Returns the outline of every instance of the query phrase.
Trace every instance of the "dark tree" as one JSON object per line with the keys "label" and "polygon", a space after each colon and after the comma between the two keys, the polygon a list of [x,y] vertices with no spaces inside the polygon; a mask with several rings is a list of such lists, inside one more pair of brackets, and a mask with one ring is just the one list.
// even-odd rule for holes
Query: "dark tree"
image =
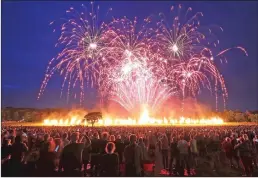
{"label": "dark tree", "polygon": [[86,115],[84,117],[89,124],[90,122],[92,126],[92,128],[94,124],[100,120],[98,119],[102,119],[102,113],[100,112],[93,112],[89,113]]}

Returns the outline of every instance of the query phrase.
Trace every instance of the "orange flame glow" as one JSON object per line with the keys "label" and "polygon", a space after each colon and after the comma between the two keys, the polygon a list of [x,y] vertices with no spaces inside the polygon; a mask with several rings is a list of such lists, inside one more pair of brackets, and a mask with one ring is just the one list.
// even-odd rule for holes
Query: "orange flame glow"
{"label": "orange flame glow", "polygon": [[[96,124],[96,126],[119,126],[140,125],[220,125],[224,123],[223,119],[219,117],[202,118],[196,119],[185,117],[183,117],[183,116],[178,119],[174,118],[166,118],[164,117],[163,119],[159,118],[153,118],[149,116],[149,110],[145,107],[138,120],[129,117],[127,118],[116,118],[108,116],[108,115],[104,116],[104,118],[99,120]],[[84,125],[88,125],[87,121],[82,121],[81,117],[79,116],[73,116],[69,119],[57,118],[48,118],[43,121],[43,125],[46,126],[67,126]]]}

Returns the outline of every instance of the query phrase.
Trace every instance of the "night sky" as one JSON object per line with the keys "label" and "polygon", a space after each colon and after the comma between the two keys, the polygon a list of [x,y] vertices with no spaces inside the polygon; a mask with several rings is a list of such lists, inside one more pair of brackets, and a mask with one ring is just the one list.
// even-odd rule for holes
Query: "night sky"
{"label": "night sky", "polygon": [[[72,101],[67,104],[65,97],[60,99],[60,91],[62,79],[58,74],[53,77],[46,89],[45,95],[37,102],[37,96],[44,74],[48,61],[58,54],[60,50],[54,46],[60,34],[59,31],[53,33],[53,27],[48,25],[50,22],[65,17],[65,11],[73,6],[76,10],[81,10],[81,3],[89,7],[89,2],[39,2],[34,2],[2,2],[2,68],[2,106],[21,107],[53,108],[62,107],[70,107],[77,103]],[[223,26],[224,32],[217,34],[220,44],[219,48],[223,49],[235,46],[243,46],[247,51],[250,56],[246,57],[239,50],[233,50],[227,54],[228,64],[222,65],[218,63],[218,67],[223,75],[229,92],[229,99],[227,102],[227,109],[252,110],[258,109],[258,51],[258,2],[217,2],[180,2],[185,8],[192,7],[193,11],[192,15],[200,10],[205,15],[201,19],[202,26],[215,25]],[[109,8],[113,8],[111,15],[117,17],[127,16],[129,18],[136,16],[140,20],[152,14],[158,15],[159,12],[164,12],[167,16],[171,5],[178,5],[178,3],[173,1],[161,2],[111,2],[113,1],[101,2],[97,1],[96,4],[100,5],[100,15],[102,18]],[[93,89],[86,91],[85,107],[93,107],[96,103],[96,91]],[[215,98],[207,93],[209,92],[204,92],[198,98],[199,101],[214,108]]]}

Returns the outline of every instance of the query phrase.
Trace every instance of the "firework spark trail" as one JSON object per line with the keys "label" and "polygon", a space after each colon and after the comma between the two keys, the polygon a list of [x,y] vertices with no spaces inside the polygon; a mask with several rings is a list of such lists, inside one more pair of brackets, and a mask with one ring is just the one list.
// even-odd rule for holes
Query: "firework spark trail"
{"label": "firework spark trail", "polygon": [[[137,21],[136,17],[133,22],[125,17],[121,19],[117,19],[112,22],[112,33],[109,35],[113,35],[114,40],[110,43],[110,49],[114,52],[113,57],[114,55],[118,59],[117,64],[114,70],[114,66],[105,73],[109,75],[108,79],[105,82],[110,86],[106,88],[112,88],[113,92],[107,91],[107,95],[110,95],[111,100],[113,100],[119,103],[123,106],[129,111],[135,107],[139,107],[141,105],[147,105],[155,110],[157,106],[170,96],[170,89],[163,87],[161,83],[157,79],[152,76],[151,70],[151,65],[149,65],[149,61],[153,60],[157,56],[150,51],[151,47],[151,40],[152,31],[151,29],[147,30],[146,27],[150,21],[148,17],[144,22],[139,31],[137,31]],[[159,95],[163,92],[163,96]]]}
{"label": "firework spark trail", "polygon": [[[191,18],[185,22],[182,22],[180,14],[175,17],[174,18],[172,26],[167,22],[165,17],[163,13],[160,13],[161,20],[157,24],[158,28],[156,32],[157,32],[156,39],[157,37],[157,45],[159,50],[165,58],[172,59],[172,60],[177,58],[183,60],[183,59],[187,60],[194,54],[199,52],[203,49],[204,45],[201,41],[205,39],[205,35],[197,30],[200,25],[200,21],[199,23],[198,17],[203,15],[202,13],[198,12]],[[184,17],[186,20],[188,12],[193,10],[189,7]],[[171,11],[173,12],[175,8],[172,5]],[[178,7],[181,9],[181,6]]]}
{"label": "firework spark trail", "polygon": [[146,65],[148,64],[141,62],[133,62],[129,61],[122,64],[124,66],[119,66],[113,70],[110,74],[110,83],[112,86],[110,87],[114,89],[111,96],[111,99],[119,103],[123,106],[130,112],[136,107],[141,107],[142,105],[146,105],[151,108],[153,112],[168,98],[175,93],[172,88],[166,87],[157,79],[153,76],[149,68]]}
{"label": "firework spark trail", "polygon": [[[180,15],[180,12],[183,6],[179,5],[179,12],[172,20],[172,25],[170,26],[164,15],[160,13],[161,20],[157,23],[156,38],[154,39],[155,45],[154,45],[160,55],[162,60],[156,61],[156,71],[161,78],[167,83],[171,83],[172,86],[178,86],[178,90],[182,95],[182,106],[187,93],[194,97],[200,93],[201,87],[208,88],[212,93],[212,82],[215,81],[215,86],[214,86],[216,101],[216,109],[217,107],[218,93],[221,89],[225,109],[226,99],[228,95],[223,76],[221,75],[214,62],[218,58],[221,60],[225,53],[233,49],[238,49],[243,52],[247,57],[247,53],[245,49],[239,46],[223,50],[216,55],[213,55],[212,51],[213,47],[217,47],[219,43],[219,40],[214,40],[217,42],[212,42],[214,35],[211,29],[208,29],[209,33],[207,35],[200,31],[200,22],[197,17],[204,15],[200,12],[199,12],[187,20],[187,14],[193,9],[188,8],[183,21]],[[172,5],[171,9],[172,13],[175,9]],[[220,26],[220,30],[223,31],[223,30]]]}
{"label": "firework spark trail", "polygon": [[[73,7],[66,11],[69,16],[69,20],[65,20],[67,21],[61,25],[61,34],[55,47],[61,46],[65,48],[57,55],[57,57],[52,59],[49,64],[39,93],[38,98],[39,99],[43,93],[49,81],[54,74],[59,72],[61,76],[64,75],[64,79],[61,90],[61,96],[64,88],[67,82],[68,86],[67,98],[69,98],[71,86],[75,87],[75,86],[78,81],[80,88],[80,103],[82,103],[84,96],[84,91],[85,87],[90,86],[96,86],[96,82],[100,68],[105,59],[105,54],[108,49],[106,48],[106,44],[109,40],[105,37],[106,28],[108,28],[108,24],[103,23],[105,22],[100,23],[98,19],[99,8],[98,6],[95,13],[93,3],[91,3],[93,9],[89,12],[83,4],[82,6],[85,12],[80,13],[75,11]],[[50,25],[54,25],[54,22],[51,22]]]}
{"label": "firework spark trail", "polygon": [[[182,6],[179,5],[177,15],[171,19],[167,19],[163,13],[158,14],[161,18],[153,29],[150,25],[152,21],[150,17],[145,19],[143,24],[139,25],[136,16],[132,21],[126,17],[120,18],[115,18],[109,23],[100,22],[98,18],[99,7],[95,10],[92,4],[90,13],[84,5],[85,12],[80,13],[71,8],[67,12],[71,18],[61,25],[61,34],[56,45],[64,47],[62,51],[54,58],[50,61],[37,98],[40,98],[46,88],[49,81],[55,73],[60,73],[64,78],[61,89],[61,96],[66,85],[67,85],[67,100],[69,99],[71,91],[79,84],[80,92],[80,103],[82,103],[85,95],[84,91],[86,87],[96,87],[101,96],[102,102],[106,97],[110,100],[114,100],[130,112],[136,107],[142,107],[139,105],[146,105],[154,111],[158,109],[170,96],[175,95],[182,96],[182,106],[186,96],[196,97],[200,92],[202,88],[207,88],[211,93],[215,92],[216,104],[217,110],[218,98],[220,91],[225,105],[228,95],[224,79],[216,65],[216,60],[222,60],[227,52],[234,49],[238,49],[247,55],[246,50],[239,46],[223,50],[214,55],[213,48],[218,47],[219,43],[214,34],[213,29],[209,28],[206,33],[202,32],[199,19],[203,15],[200,11],[188,19],[188,16],[193,9],[188,8],[185,14],[181,16]],[[172,13],[177,9],[172,6]],[[219,30],[224,31],[220,26]],[[172,21],[172,25],[167,22]],[[52,21],[50,25],[55,24]]]}

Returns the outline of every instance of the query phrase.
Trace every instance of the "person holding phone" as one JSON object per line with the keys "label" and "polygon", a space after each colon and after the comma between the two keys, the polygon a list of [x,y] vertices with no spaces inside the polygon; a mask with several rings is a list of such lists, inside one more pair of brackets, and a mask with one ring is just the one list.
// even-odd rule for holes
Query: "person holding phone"
{"label": "person holding phone", "polygon": [[55,150],[55,152],[59,152],[58,151],[60,147],[58,144]]}

